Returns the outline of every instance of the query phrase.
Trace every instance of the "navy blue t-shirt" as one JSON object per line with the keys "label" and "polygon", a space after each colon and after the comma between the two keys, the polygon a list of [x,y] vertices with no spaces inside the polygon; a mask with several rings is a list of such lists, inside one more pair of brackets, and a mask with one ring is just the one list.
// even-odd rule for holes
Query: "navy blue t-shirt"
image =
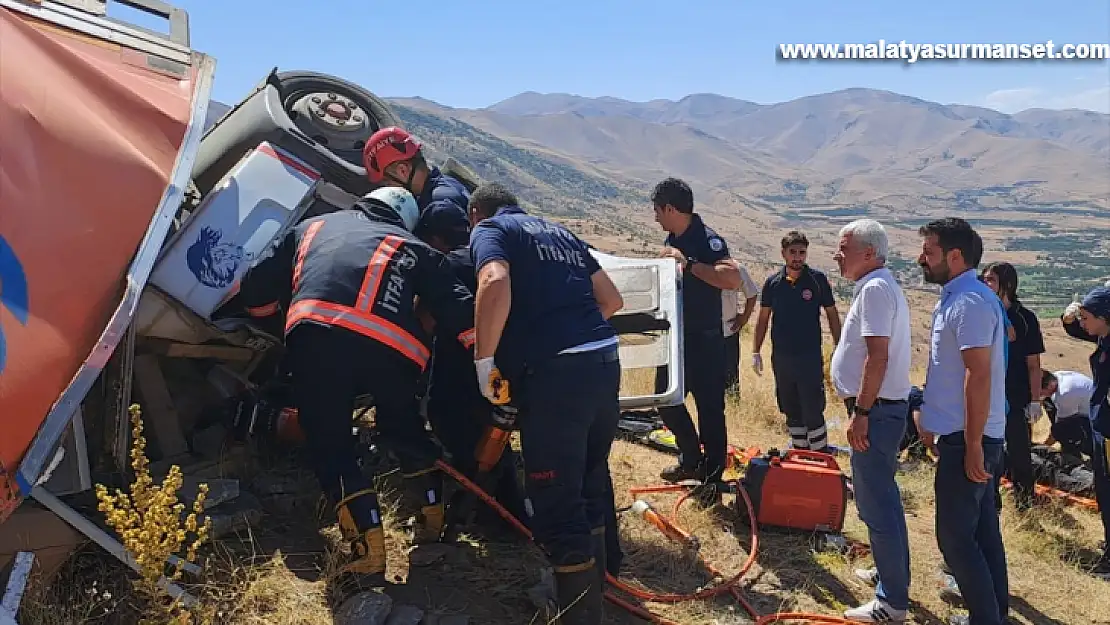
{"label": "navy blue t-shirt", "polygon": [[694,213],[688,227],[680,236],[668,235],[664,244],[678,250],[687,258],[688,266],[682,277],[683,326],[686,333],[722,332],[722,295],[720,289],[698,278],[689,269],[689,264],[696,263],[713,264],[730,256],[726,242],[713,230],[706,226],[698,214]]}
{"label": "navy blue t-shirt", "polygon": [[772,351],[789,354],[820,354],[822,345],[821,310],[836,305],[828,277],[821,271],[805,265],[797,280],[792,281],[784,268],[768,277],[761,292],[761,308],[772,308],[771,333]]}
{"label": "navy blue t-shirt", "polygon": [[463,184],[454,178],[440,172],[438,168],[434,167],[430,169],[422,194],[416,198],[421,215],[413,234],[427,243],[431,236],[440,236],[449,247],[465,245],[468,240],[469,228],[468,211],[469,194]]}
{"label": "navy blue t-shirt", "polygon": [[510,378],[520,374],[524,367],[554,357],[566,349],[615,337],[616,331],[603,317],[594,295],[591,276],[601,268],[584,243],[564,227],[527,214],[518,207],[502,207],[494,216],[479,223],[471,232],[471,250],[477,272],[490,261],[501,260],[509,264],[512,288],[510,313],[495,357],[499,369]]}

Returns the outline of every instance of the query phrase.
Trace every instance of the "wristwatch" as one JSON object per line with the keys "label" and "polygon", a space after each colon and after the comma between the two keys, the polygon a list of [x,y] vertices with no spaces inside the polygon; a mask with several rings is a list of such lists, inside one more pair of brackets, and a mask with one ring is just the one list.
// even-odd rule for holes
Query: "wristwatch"
{"label": "wristwatch", "polygon": [[862,416],[865,417],[869,416],[870,410],[869,408],[864,408],[856,404],[853,411],[854,415]]}

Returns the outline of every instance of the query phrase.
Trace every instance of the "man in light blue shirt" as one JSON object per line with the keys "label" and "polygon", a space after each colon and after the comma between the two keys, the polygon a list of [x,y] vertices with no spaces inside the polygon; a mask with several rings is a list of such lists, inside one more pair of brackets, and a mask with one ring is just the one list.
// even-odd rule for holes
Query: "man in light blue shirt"
{"label": "man in light blue shirt", "polygon": [[980,625],[1003,625],[1008,613],[1008,578],[1004,548],[995,501],[994,480],[1002,468],[1005,425],[1006,320],[997,296],[975,276],[983,251],[982,239],[964,219],[944,218],[923,226],[918,233],[924,238],[919,262],[926,282],[943,285],[940,300],[934,310],[929,361],[921,420],[922,429],[938,437],[936,445],[939,455],[935,479],[936,533],[939,547],[961,591],[970,614],[950,622]]}

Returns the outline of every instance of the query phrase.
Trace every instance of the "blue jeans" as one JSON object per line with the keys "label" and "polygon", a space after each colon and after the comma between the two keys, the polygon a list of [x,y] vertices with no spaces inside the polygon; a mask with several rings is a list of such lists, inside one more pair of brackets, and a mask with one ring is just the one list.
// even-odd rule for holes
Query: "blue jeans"
{"label": "blue jeans", "polygon": [[[937,444],[939,458],[935,474],[936,530],[938,545],[958,585],[967,607],[972,625],[1003,625],[1008,612],[1008,573],[998,514],[995,507],[996,491],[994,480],[983,483],[974,483],[967,478],[964,465],[965,445],[961,431],[939,437]],[[1004,443],[1002,439],[983,437],[984,464],[988,474],[999,475],[1002,466]]]}
{"label": "blue jeans", "polygon": [[900,493],[895,477],[900,444],[906,428],[908,408],[906,401],[895,404],[874,404],[868,418],[868,434],[869,448],[863,452],[853,451],[851,455],[852,478],[856,503],[860,518],[868,527],[870,541],[879,579],[875,596],[899,611],[908,609],[910,577],[909,553],[907,527]]}

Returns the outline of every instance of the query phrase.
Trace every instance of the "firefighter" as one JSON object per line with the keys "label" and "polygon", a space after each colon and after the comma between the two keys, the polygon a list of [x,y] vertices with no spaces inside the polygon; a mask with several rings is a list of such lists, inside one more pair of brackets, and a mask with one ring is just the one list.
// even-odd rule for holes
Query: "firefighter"
{"label": "firefighter", "polygon": [[462,182],[441,172],[438,167],[429,166],[424,156],[422,144],[408,132],[398,127],[389,127],[378,130],[370,137],[363,151],[363,161],[370,183],[401,187],[411,192],[416,199],[421,214],[413,232],[415,236],[438,249],[454,249],[468,244],[469,223],[467,213],[469,194]]}
{"label": "firefighter", "polygon": [[418,478],[425,497],[417,525],[417,540],[433,539],[442,527],[441,474],[433,469],[440,450],[426,433],[417,406],[418,382],[429,358],[428,339],[413,309],[417,295],[444,331],[450,331],[465,348],[473,345],[473,295],[451,272],[442,254],[411,236],[419,215],[414,198],[405,190],[389,186],[374,191],[350,209],[331,213],[298,224],[270,257],[251,270],[243,280],[240,295],[253,318],[284,315],[287,356],[293,379],[293,394],[310,459],[323,491],[335,505],[340,528],[352,547],[352,559],[344,567],[344,582],[357,582],[360,586],[382,582],[386,563],[381,511],[372,483],[359,469],[351,421],[355,397],[369,392],[376,401],[375,425],[386,446],[393,445],[405,477]]}
{"label": "firefighter", "polygon": [[[449,331],[437,329],[435,333],[434,352],[427,406],[427,415],[434,433],[452,457],[452,464],[473,479],[477,468],[476,449],[495,409],[482,394],[476,382],[472,351],[457,343]],[[528,517],[524,512],[523,495],[520,491],[512,449],[506,449],[494,471],[496,488],[490,493],[515,517],[526,522]],[[432,246],[445,255],[448,264],[456,277],[473,293],[477,290],[476,271],[469,246],[464,244],[452,250],[446,246],[442,237],[436,237]],[[468,229],[461,236],[468,237]]]}
{"label": "firefighter", "polygon": [[611,496],[608,457],[619,419],[620,369],[617,334],[607,320],[624,305],[618,290],[582,241],[562,226],[525,213],[512,193],[499,184],[485,184],[476,189],[470,197],[471,248],[477,270],[475,367],[481,393],[495,403],[510,401],[519,409],[519,428],[526,473],[526,491],[533,508],[531,526],[536,542],[544,548],[555,573],[557,600],[562,625],[600,624],[603,617],[602,597],[606,570],[606,512]]}
{"label": "firefighter", "polygon": [[[722,290],[740,289],[742,285],[738,264],[731,258],[726,242],[695,213],[692,189],[683,180],[667,178],[655,186],[652,197],[655,219],[667,233],[663,255],[675,259],[681,271],[684,342],[684,359],[686,390],[693,394],[698,415],[697,429],[684,404],[658,409],[667,428],[674,433],[680,452],[679,463],[662,471],[661,478],[672,483],[692,479],[706,483],[698,501],[709,502],[720,499],[716,490],[727,464],[727,432],[725,416],[726,360],[722,323]],[[655,383],[657,393],[666,387],[666,367],[658,369]]]}

